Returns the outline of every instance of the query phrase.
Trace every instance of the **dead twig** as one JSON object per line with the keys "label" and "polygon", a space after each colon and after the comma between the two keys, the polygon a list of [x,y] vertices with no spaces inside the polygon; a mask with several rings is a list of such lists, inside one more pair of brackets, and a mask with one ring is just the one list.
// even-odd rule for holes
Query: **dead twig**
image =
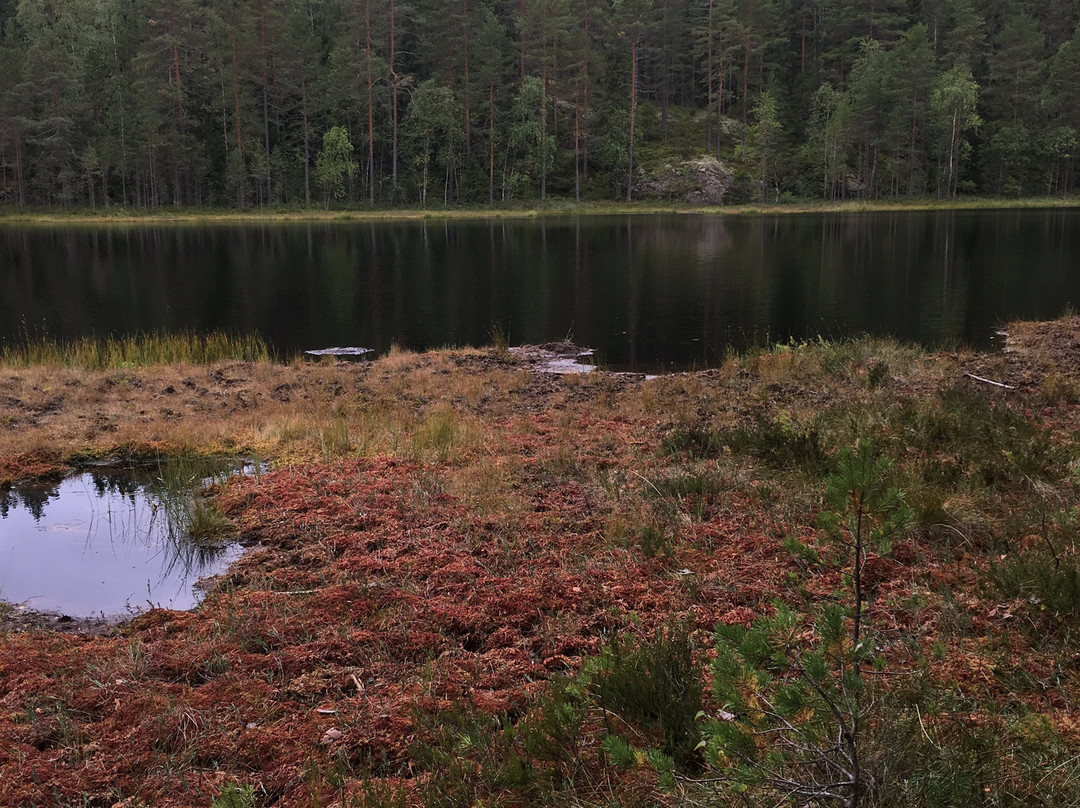
{"label": "dead twig", "polygon": [[975,375],[975,374],[965,372],[964,375],[969,378],[982,383],[1010,390],[1017,389],[1014,386]]}

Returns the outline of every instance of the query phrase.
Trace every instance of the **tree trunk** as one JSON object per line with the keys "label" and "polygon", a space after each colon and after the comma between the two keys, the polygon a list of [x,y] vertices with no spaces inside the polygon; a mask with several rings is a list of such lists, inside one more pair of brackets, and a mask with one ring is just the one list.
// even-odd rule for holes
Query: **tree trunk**
{"label": "tree trunk", "polygon": [[465,146],[466,160],[470,152],[471,136],[471,128],[470,119],[471,115],[470,106],[469,63],[469,31],[468,0],[463,0],[463,42],[464,52],[463,56],[464,62],[464,104],[465,126]]}
{"label": "tree trunk", "polygon": [[231,34],[232,54],[232,73],[234,96],[234,126],[237,150],[242,154],[243,150],[242,131],[240,111],[237,59],[237,46],[235,33]]}
{"label": "tree trunk", "polygon": [[582,146],[582,173],[583,181],[588,182],[589,159],[588,158],[590,137],[589,136],[589,86],[587,80],[583,92],[583,110],[584,132],[584,138]]}
{"label": "tree trunk", "polygon": [[579,123],[580,103],[580,91],[575,96],[574,137],[574,147],[575,157],[574,166],[575,170],[574,175],[574,184],[575,202],[580,202],[580,127]]}
{"label": "tree trunk", "polygon": [[[525,75],[525,50],[524,25],[521,24],[519,28],[519,79],[524,81]],[[520,23],[523,23],[525,18],[525,0],[519,0],[519,13],[518,18]]]}
{"label": "tree trunk", "polygon": [[392,120],[392,158],[391,162],[392,174],[391,204],[396,203],[398,148],[398,77],[395,67],[395,51],[396,47],[395,30],[395,13],[394,0],[390,0],[390,39],[389,68],[391,79]]}
{"label": "tree trunk", "polygon": [[374,156],[373,141],[374,137],[373,106],[372,52],[371,39],[370,0],[365,0],[366,63],[368,130],[368,169],[369,205],[374,206],[375,198],[374,163]]}
{"label": "tree trunk", "polygon": [[806,25],[805,12],[803,12],[801,19],[800,56],[800,72],[805,72],[806,42]]}
{"label": "tree trunk", "polygon": [[630,98],[629,140],[628,149],[628,169],[626,201],[632,201],[633,169],[635,129],[637,82],[637,65],[639,37],[635,32],[631,42],[631,75]]}
{"label": "tree trunk", "polygon": [[910,136],[909,157],[909,172],[908,195],[910,197],[914,196],[915,174],[916,141],[917,129],[917,103],[918,95],[915,93],[912,100],[912,115]]}
{"label": "tree trunk", "polygon": [[584,7],[584,23],[586,55],[584,65],[583,112],[584,132],[584,141],[582,147],[582,176],[584,181],[588,183],[588,157],[589,135],[589,86],[590,82],[589,63],[589,45],[590,19],[588,1]]}
{"label": "tree trunk", "polygon": [[15,156],[15,171],[18,205],[24,208],[27,202],[24,175],[22,138],[20,133],[14,140]]}
{"label": "tree trunk", "polygon": [[746,140],[746,131],[748,124],[748,110],[749,106],[748,87],[748,78],[750,54],[750,43],[748,37],[744,43],[744,61],[743,68],[742,101],[743,105],[742,114],[742,123],[744,131],[743,137],[744,147]]}
{"label": "tree trunk", "polygon": [[[173,58],[172,71],[176,92],[177,114],[181,132],[185,132],[186,126],[182,92],[180,66],[178,42],[179,36],[176,24],[174,5],[170,5],[169,11],[170,25],[170,31],[172,38],[172,54]],[[234,68],[235,66],[235,53],[234,55]]]}
{"label": "tree trunk", "polygon": [[716,140],[716,157],[719,161],[721,154],[721,132],[723,99],[724,77],[723,46],[719,43],[717,54],[717,62],[718,68],[717,85]]}
{"label": "tree trunk", "polygon": [[542,203],[546,200],[547,159],[546,148],[546,118],[547,96],[547,74],[546,41],[545,37],[541,63],[541,81],[542,87],[541,94],[540,127],[540,148],[541,176],[540,199]]}
{"label": "tree trunk", "polygon": [[264,127],[265,187],[265,200],[270,202],[272,179],[271,175],[268,100],[269,86],[269,66],[271,59],[267,46],[265,7],[260,4],[260,42],[262,53],[262,67],[261,72]]}
{"label": "tree trunk", "polygon": [[712,146],[712,123],[711,108],[714,94],[713,49],[713,0],[709,0],[707,22],[706,55],[707,94],[706,101],[706,150],[710,150]]}
{"label": "tree trunk", "polygon": [[301,79],[302,97],[302,110],[304,131],[303,134],[304,158],[304,191],[305,207],[310,209],[310,141],[306,99],[306,75]]}
{"label": "tree trunk", "polygon": [[495,143],[494,130],[494,83],[489,84],[489,205],[493,205],[494,201],[494,147]]}
{"label": "tree trunk", "polygon": [[958,128],[958,111],[954,110],[952,133],[950,144],[948,171],[948,177],[947,194],[955,199],[956,193],[955,171],[956,173],[955,162],[957,148]]}

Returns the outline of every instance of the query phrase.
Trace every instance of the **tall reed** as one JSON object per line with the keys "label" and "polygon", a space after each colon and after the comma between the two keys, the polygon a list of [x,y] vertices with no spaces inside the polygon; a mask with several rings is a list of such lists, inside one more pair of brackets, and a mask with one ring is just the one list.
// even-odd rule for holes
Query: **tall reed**
{"label": "tall reed", "polygon": [[268,343],[258,334],[235,334],[216,330],[203,334],[188,330],[174,333],[159,331],[120,336],[85,336],[67,340],[25,332],[13,343],[0,343],[0,366],[15,367],[43,366],[58,367],[76,367],[92,370],[161,364],[203,364],[228,360],[259,362],[271,361],[273,357]]}

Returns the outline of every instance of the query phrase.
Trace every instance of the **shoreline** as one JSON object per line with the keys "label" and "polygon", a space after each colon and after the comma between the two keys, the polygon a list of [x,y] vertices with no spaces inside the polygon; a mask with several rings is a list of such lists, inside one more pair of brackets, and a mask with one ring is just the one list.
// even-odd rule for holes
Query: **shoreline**
{"label": "shoreline", "polygon": [[631,203],[550,203],[542,207],[522,208],[370,209],[357,208],[338,210],[301,209],[236,211],[230,209],[133,211],[121,208],[112,213],[96,210],[23,212],[12,208],[0,209],[0,225],[210,224],[243,224],[342,223],[480,220],[513,220],[568,216],[704,215],[723,216],[784,215],[835,213],[864,213],[1049,209],[1074,209],[1080,207],[1080,197],[1033,197],[1020,199],[978,198],[943,200],[939,199],[829,202],[801,201],[710,206],[646,201]]}

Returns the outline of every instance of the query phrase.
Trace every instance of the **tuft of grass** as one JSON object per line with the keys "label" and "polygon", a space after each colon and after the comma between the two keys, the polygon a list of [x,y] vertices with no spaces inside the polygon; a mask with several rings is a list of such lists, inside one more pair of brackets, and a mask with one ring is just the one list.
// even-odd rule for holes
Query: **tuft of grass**
{"label": "tuft of grass", "polygon": [[233,472],[222,462],[180,457],[159,461],[157,472],[147,484],[147,490],[160,504],[168,524],[168,539],[183,555],[204,556],[212,555],[235,530],[234,526],[206,496],[205,489],[212,483],[224,481]]}
{"label": "tuft of grass", "polygon": [[1004,598],[1025,600],[1041,613],[1052,615],[1073,624],[1080,613],[1080,558],[1072,556],[1061,558],[1043,550],[1028,550],[1007,556],[1004,561],[992,563],[986,573],[987,582]]}
{"label": "tuft of grass", "polygon": [[1047,431],[1005,403],[993,403],[978,391],[959,386],[942,392],[938,397],[927,402],[906,402],[890,416],[890,426],[904,444],[926,454],[929,459],[922,468],[925,482],[954,485],[959,483],[990,488],[1030,483],[1036,480],[1052,481],[1061,477],[1067,457],[1063,448],[1054,445]]}
{"label": "tuft of grass", "polygon": [[350,436],[349,425],[344,417],[339,417],[334,420],[328,422],[318,428],[318,433],[320,449],[323,460],[326,461],[349,454],[354,449]]}
{"label": "tuft of grass", "polygon": [[730,429],[723,434],[722,439],[736,454],[748,454],[758,458],[778,469],[797,467],[810,476],[819,476],[829,472],[832,464],[819,433],[815,426],[800,426],[787,418],[768,419],[764,417],[757,417],[753,422]]}
{"label": "tuft of grass", "polygon": [[[647,485],[643,490],[645,497],[658,500],[661,512],[673,517],[678,512],[694,521],[703,522],[720,506],[722,496],[732,490],[732,483],[721,474],[711,471],[702,471],[667,477],[657,477],[646,481]],[[652,555],[647,548],[654,547],[658,552],[663,550],[665,542],[657,542],[647,535],[642,542],[647,555]]]}
{"label": "tuft of grass", "polygon": [[1075,404],[1080,402],[1080,383],[1056,370],[1050,370],[1039,387],[1039,395],[1045,404],[1049,405],[1068,404]]}
{"label": "tuft of grass", "polygon": [[645,557],[650,559],[662,556],[668,559],[672,558],[674,554],[674,547],[671,539],[661,527],[650,525],[643,528],[638,537],[638,542]]}
{"label": "tuft of grass", "polygon": [[206,364],[222,361],[268,362],[272,360],[272,353],[266,341],[256,334],[238,335],[216,330],[202,335],[191,330],[176,333],[160,332],[142,333],[124,336],[88,336],[67,340],[27,333],[16,343],[0,345],[0,366],[23,368],[34,366],[59,367],[75,367],[91,370],[111,369],[161,364]]}
{"label": "tuft of grass", "polygon": [[724,449],[724,441],[718,433],[700,426],[680,427],[667,434],[662,441],[662,447],[667,453],[676,456],[685,451],[693,459],[707,459],[716,457],[722,454]]}
{"label": "tuft of grass", "polygon": [[649,481],[649,486],[644,490],[656,496],[666,498],[684,499],[694,497],[710,499],[730,489],[725,480],[715,473],[705,472],[694,473],[673,477],[656,478]]}
{"label": "tuft of grass", "polygon": [[509,358],[509,333],[500,322],[492,322],[489,331],[489,335],[492,347],[495,349],[496,355],[502,358]]}
{"label": "tuft of grass", "polygon": [[413,437],[413,457],[422,462],[429,459],[434,459],[441,463],[449,462],[461,446],[467,442],[466,427],[451,404],[436,406],[428,412],[417,427]]}

